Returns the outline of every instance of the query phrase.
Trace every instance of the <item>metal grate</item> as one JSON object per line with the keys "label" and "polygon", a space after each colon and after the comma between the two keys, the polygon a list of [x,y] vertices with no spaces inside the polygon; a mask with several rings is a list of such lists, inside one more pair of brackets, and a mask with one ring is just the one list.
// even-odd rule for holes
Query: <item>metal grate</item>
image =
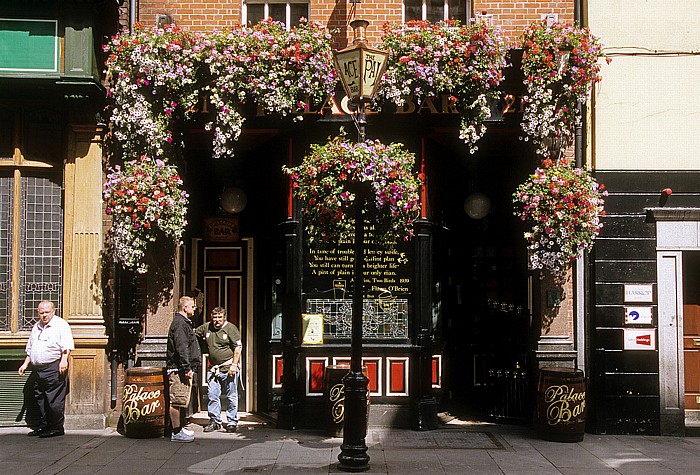
{"label": "metal grate", "polygon": [[[5,425],[24,424],[23,421],[26,415],[26,407],[24,403],[24,390],[27,379],[27,375],[19,376],[15,367],[9,368],[9,363],[4,363],[0,369],[0,425]],[[16,367],[20,365],[22,361],[16,361]]]}
{"label": "metal grate", "polygon": [[22,240],[23,246],[20,263],[20,329],[29,330],[37,320],[36,308],[41,300],[53,300],[60,316],[62,252],[62,229],[61,184],[57,178],[45,177],[22,177],[22,210],[23,218]]}
{"label": "metal grate", "polygon": [[14,180],[12,176],[2,176],[0,179],[0,331],[11,331],[11,302],[10,298],[11,292],[11,277],[12,259],[11,238],[13,229],[12,225],[13,217],[12,206],[13,186]]}

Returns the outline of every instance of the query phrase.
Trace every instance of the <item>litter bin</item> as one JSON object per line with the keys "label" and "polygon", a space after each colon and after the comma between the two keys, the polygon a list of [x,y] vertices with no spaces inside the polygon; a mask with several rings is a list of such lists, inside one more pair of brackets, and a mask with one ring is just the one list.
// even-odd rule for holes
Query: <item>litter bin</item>
{"label": "litter bin", "polygon": [[537,411],[536,430],[541,439],[558,442],[580,442],[584,439],[586,408],[586,385],[583,371],[571,368],[555,367],[541,369],[539,373],[537,392]]}
{"label": "litter bin", "polygon": [[[350,371],[350,366],[346,364],[330,365],[325,367],[323,384],[324,392],[324,398],[326,410],[326,424],[328,435],[335,437],[340,437],[343,435],[344,415],[344,384],[342,380]],[[367,394],[367,412],[366,417],[369,418],[370,391],[368,387]],[[367,377],[367,367],[363,365],[362,370]]]}
{"label": "litter bin", "polygon": [[166,410],[164,376],[164,369],[155,367],[138,367],[125,370],[125,374],[122,403],[122,417],[124,425],[125,435],[132,438],[152,438],[164,436]]}

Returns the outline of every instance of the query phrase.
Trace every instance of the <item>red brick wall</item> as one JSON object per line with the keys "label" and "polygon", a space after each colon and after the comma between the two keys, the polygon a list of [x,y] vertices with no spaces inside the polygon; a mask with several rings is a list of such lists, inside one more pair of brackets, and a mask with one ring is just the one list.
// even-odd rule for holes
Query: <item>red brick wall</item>
{"label": "red brick wall", "polygon": [[194,0],[188,1],[166,0],[138,0],[137,21],[147,25],[156,25],[156,14],[170,14],[177,25],[183,28],[194,31],[209,31],[216,28],[220,28],[240,23],[241,17],[241,1],[237,0],[225,2],[213,0]]}
{"label": "red brick wall", "polygon": [[517,41],[526,26],[541,19],[541,14],[554,13],[558,14],[560,22],[572,23],[574,18],[574,0],[565,2],[559,1],[491,1],[473,0],[473,7],[474,13],[486,12],[493,15],[493,24],[501,27],[508,39],[512,42]]}
{"label": "red brick wall", "polygon": [[[139,0],[137,20],[147,25],[155,25],[157,14],[170,14],[177,25],[190,30],[208,31],[241,22],[241,0],[225,2],[210,0],[193,0],[189,1],[167,0]],[[474,12],[486,12],[493,15],[494,24],[500,26],[509,40],[516,41],[521,34],[525,26],[540,19],[543,13],[557,13],[561,22],[573,23],[574,2],[521,0],[517,1],[491,1],[473,0]],[[392,0],[388,2],[379,0],[364,0],[356,6],[355,17],[368,20],[370,24],[367,33],[367,38],[370,45],[378,43],[382,25],[386,22],[401,22],[401,0]],[[352,38],[345,27],[351,18],[351,4],[346,0],[310,0],[310,19],[321,23],[332,29],[341,29],[338,47],[344,46],[343,37]]]}

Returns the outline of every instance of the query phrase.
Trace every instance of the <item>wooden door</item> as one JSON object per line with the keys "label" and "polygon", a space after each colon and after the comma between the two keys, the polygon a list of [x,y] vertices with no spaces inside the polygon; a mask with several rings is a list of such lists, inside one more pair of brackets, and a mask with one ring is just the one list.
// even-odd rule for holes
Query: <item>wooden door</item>
{"label": "wooden door", "polygon": [[684,359],[685,403],[685,409],[700,411],[700,259],[694,258],[698,255],[694,253],[692,257],[688,253],[688,265],[684,265],[684,286],[683,325]]}
{"label": "wooden door", "polygon": [[[198,246],[198,281],[204,294],[203,311],[204,321],[209,321],[212,311],[216,307],[226,308],[228,321],[234,324],[241,332],[243,348],[241,364],[243,369],[242,378],[245,387],[246,380],[250,380],[247,370],[249,366],[247,347],[249,343],[247,335],[249,329],[248,308],[248,247],[248,243],[219,245],[200,242]],[[246,391],[239,387],[239,411],[248,411]],[[206,394],[206,389],[202,387],[203,398]]]}

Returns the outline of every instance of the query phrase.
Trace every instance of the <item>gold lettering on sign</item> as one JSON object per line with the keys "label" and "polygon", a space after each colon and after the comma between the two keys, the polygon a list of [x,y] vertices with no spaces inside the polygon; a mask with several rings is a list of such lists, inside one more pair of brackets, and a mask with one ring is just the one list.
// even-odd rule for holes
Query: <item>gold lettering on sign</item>
{"label": "gold lettering on sign", "polygon": [[125,424],[140,422],[140,419],[155,415],[162,406],[161,401],[161,390],[149,391],[135,384],[124,385],[123,394],[123,398],[122,413]]}
{"label": "gold lettering on sign", "polygon": [[549,425],[566,424],[572,422],[576,422],[583,417],[586,405],[585,396],[585,391],[575,392],[575,388],[571,388],[567,385],[547,386],[544,395],[545,403],[547,407],[546,414]]}

